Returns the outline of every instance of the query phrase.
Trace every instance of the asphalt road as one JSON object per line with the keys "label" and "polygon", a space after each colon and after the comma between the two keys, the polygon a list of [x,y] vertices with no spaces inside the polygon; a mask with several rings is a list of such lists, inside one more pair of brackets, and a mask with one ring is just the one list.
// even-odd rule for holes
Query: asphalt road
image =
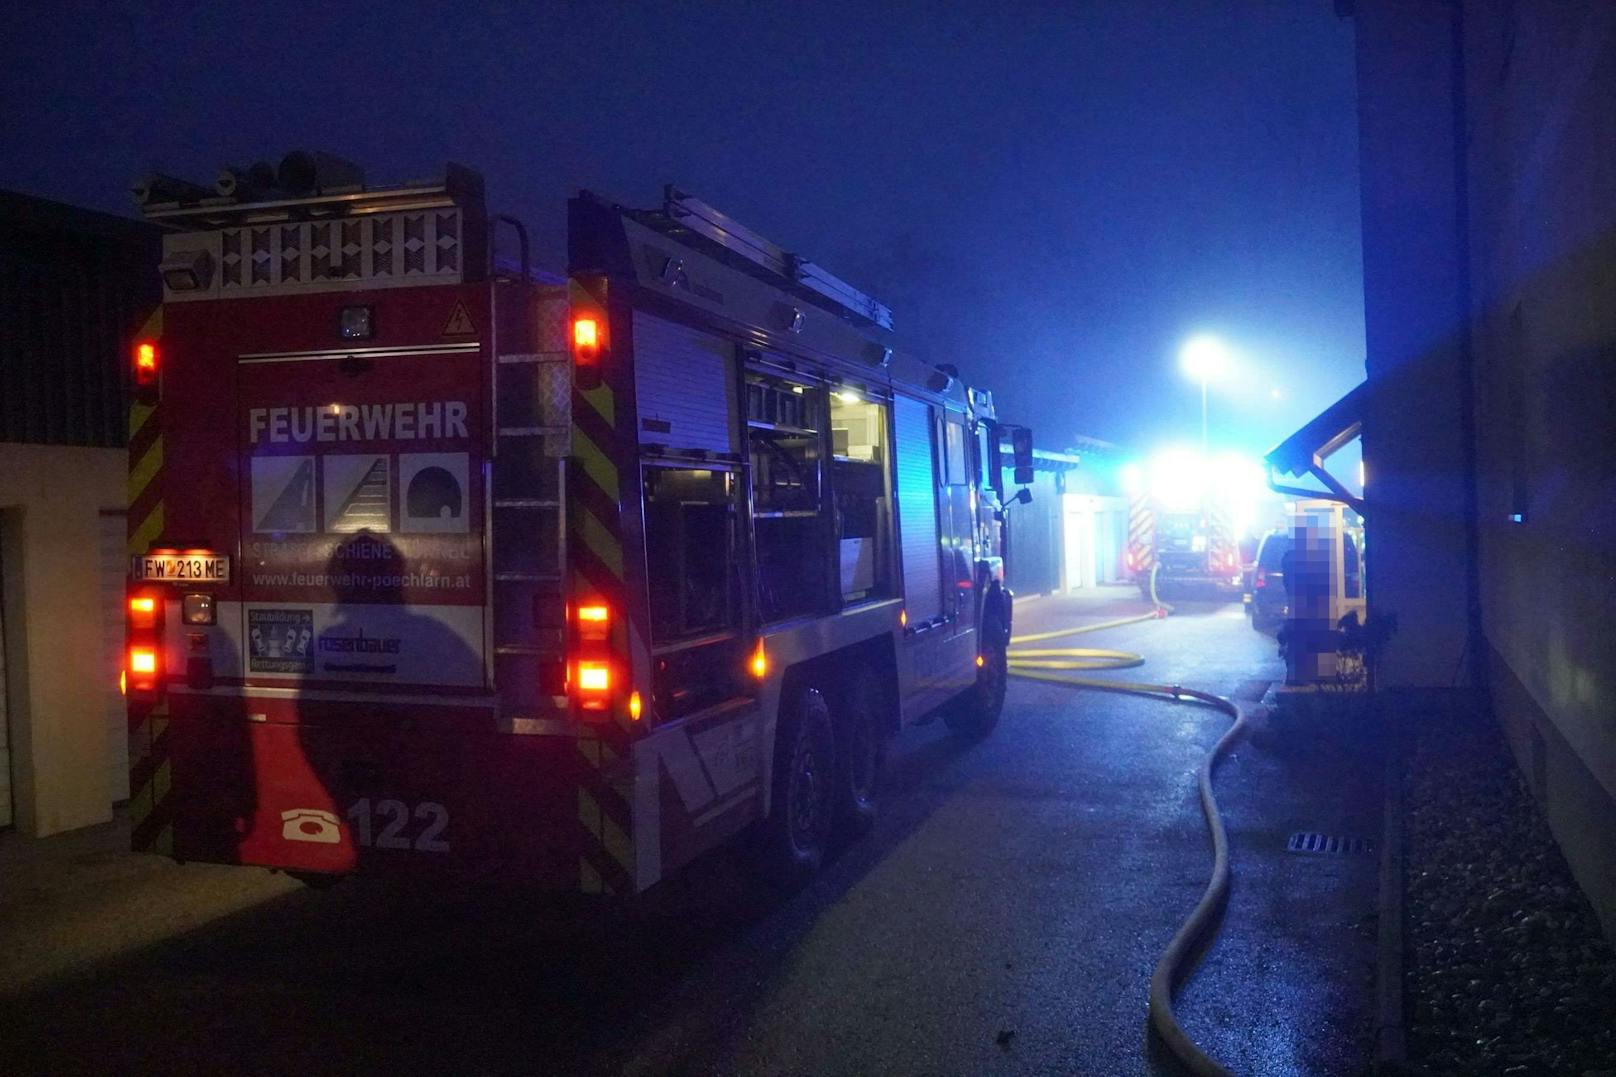
{"label": "asphalt road", "polygon": [[[783,900],[754,884],[732,857],[716,854],[631,904],[589,912],[510,893],[422,893],[361,881],[318,893],[258,870],[175,865],[120,853],[116,826],[53,843],[0,845],[0,987],[0,1071],[11,1073],[205,1072],[740,1073],[1174,1073],[1145,1036],[1146,988],[1155,959],[1206,883],[1210,852],[1195,798],[1194,771],[1227,719],[1201,707],[1016,682],[1000,729],[985,743],[961,748],[938,723],[905,733],[890,755],[883,813],[874,834],[846,849],[803,894]],[[1236,883],[1223,933],[1183,991],[1180,1015],[1194,1036],[1239,1073],[1353,1073],[1364,1064],[1373,949],[1373,858],[1302,858],[1283,850],[1293,829],[1375,833],[1373,762],[1348,739],[1290,734],[1240,746],[1218,776],[1235,852]],[[1255,700],[1281,673],[1271,640],[1251,632],[1237,605],[1185,603],[1174,618],[1091,634],[1081,642],[1144,652],[1149,665],[1118,676],[1177,682]],[[1052,627],[1096,607],[1047,599],[1026,605],[1018,630]]]}

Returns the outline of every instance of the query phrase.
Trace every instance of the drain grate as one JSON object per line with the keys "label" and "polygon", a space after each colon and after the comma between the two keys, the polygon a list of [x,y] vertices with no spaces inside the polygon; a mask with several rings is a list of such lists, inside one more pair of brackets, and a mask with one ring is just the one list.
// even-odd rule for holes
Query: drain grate
{"label": "drain grate", "polygon": [[1290,835],[1286,850],[1295,853],[1330,855],[1355,855],[1372,853],[1374,849],[1373,839],[1335,836],[1312,832],[1297,832]]}

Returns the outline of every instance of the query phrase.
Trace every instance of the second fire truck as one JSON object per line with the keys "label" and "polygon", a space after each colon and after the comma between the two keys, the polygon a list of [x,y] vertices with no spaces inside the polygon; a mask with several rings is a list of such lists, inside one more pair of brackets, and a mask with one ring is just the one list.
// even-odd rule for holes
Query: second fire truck
{"label": "second fire truck", "polygon": [[[892,349],[887,308],[695,199],[669,189],[661,207],[641,212],[584,192],[568,204],[569,275],[551,278],[530,268],[521,226],[487,211],[478,175],[452,166],[440,182],[374,188],[346,161],[293,153],[279,167],[225,172],[214,189],[158,177],[136,189],[146,218],[165,225],[163,308],[136,348],[130,463],[129,713],[135,846],[184,860],[263,865],[321,882],[352,873],[500,878],[601,893],[636,893],[719,842],[745,833],[775,879],[797,885],[818,866],[834,836],[870,825],[888,736],[940,713],[964,736],[986,735],[1002,711],[1012,608],[1004,577],[999,440],[991,395]],[[520,256],[494,258],[496,239]]]}

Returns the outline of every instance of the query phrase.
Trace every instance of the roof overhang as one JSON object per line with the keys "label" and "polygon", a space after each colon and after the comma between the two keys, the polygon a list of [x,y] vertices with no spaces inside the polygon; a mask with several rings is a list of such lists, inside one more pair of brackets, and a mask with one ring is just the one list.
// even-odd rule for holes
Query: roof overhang
{"label": "roof overhang", "polygon": [[[1295,432],[1265,455],[1270,487],[1280,493],[1303,497],[1314,497],[1340,501],[1359,513],[1363,513],[1363,499],[1351,493],[1326,467],[1327,459],[1360,434],[1366,395],[1366,383],[1361,383]],[[1287,484],[1286,478],[1298,479],[1309,475],[1325,486],[1324,491]]]}

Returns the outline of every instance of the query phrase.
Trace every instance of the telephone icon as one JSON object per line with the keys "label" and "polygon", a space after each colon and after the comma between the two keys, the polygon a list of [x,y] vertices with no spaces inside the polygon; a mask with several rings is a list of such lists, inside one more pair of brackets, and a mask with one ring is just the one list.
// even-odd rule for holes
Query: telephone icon
{"label": "telephone icon", "polygon": [[339,843],[341,836],[340,822],[334,814],[322,810],[307,808],[299,808],[281,812],[283,840],[329,844]]}

